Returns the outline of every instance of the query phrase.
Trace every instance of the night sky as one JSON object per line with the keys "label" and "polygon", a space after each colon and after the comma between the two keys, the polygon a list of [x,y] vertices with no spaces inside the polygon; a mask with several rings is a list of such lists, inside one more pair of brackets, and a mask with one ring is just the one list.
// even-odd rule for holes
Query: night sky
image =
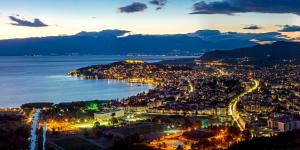
{"label": "night sky", "polygon": [[292,40],[300,40],[300,0],[134,0],[136,1],[128,0],[32,0],[28,1],[20,0],[2,0],[0,7],[0,39],[2,39],[64,35],[70,35],[75,34],[81,31],[100,31],[106,29],[119,29],[131,31],[134,34],[169,34],[190,33],[199,30],[214,29],[223,32],[249,32],[254,33],[279,32]]}

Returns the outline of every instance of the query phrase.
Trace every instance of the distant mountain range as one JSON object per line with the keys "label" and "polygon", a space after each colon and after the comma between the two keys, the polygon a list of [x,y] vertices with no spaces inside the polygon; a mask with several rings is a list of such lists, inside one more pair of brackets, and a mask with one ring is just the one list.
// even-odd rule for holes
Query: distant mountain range
{"label": "distant mountain range", "polygon": [[[235,49],[234,50],[222,51],[221,50],[211,51],[204,54],[201,58],[202,61],[212,61],[221,60],[228,63],[232,63],[253,64],[259,64],[266,65],[264,64],[284,63],[288,60],[299,64],[300,62],[300,42],[292,42],[280,41],[272,44],[262,45],[257,45],[252,47]],[[250,59],[244,60],[240,59],[240,58],[244,58],[246,57]]]}
{"label": "distant mountain range", "polygon": [[77,55],[86,54],[121,55],[134,54],[157,55],[189,55],[209,50],[213,50],[217,49],[226,50],[237,48],[247,47],[256,45],[257,43],[253,42],[252,39],[259,40],[279,40],[272,37],[279,37],[277,34],[272,32],[263,34],[250,34],[231,32],[222,33],[217,30],[200,30],[193,33],[185,34],[161,35],[146,35],[138,34],[130,35],[130,31],[120,30],[104,30],[99,32],[81,32],[77,34],[69,36],[57,36],[34,38],[16,39],[0,40],[0,56],[9,56],[13,55],[17,56],[30,55],[66,55],[79,54]]}

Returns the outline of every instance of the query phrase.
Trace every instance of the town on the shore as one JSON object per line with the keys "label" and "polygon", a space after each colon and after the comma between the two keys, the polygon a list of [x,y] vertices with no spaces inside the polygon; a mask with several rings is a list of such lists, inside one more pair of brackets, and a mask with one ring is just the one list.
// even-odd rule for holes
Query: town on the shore
{"label": "town on the shore", "polygon": [[[261,138],[268,139],[292,131],[300,129],[300,65],[294,64],[292,60],[281,60],[285,63],[260,66],[245,63],[250,58],[239,58],[235,64],[226,63],[221,60],[209,61],[203,61],[199,59],[192,59],[188,61],[176,60],[154,63],[148,63],[141,60],[126,60],[106,65],[96,65],[74,70],[67,74],[72,77],[93,80],[105,79],[112,80],[123,80],[136,86],[140,84],[149,84],[154,87],[148,91],[121,100],[96,100],[56,104],[52,103],[32,103],[24,104],[19,108],[1,108],[1,118],[12,126],[10,130],[16,130],[19,135],[12,133],[11,138],[23,141],[23,145],[11,145],[12,147],[17,146],[26,148],[30,142],[25,138],[29,129],[36,128],[35,136],[31,136],[30,141],[35,143],[35,149],[143,149],[229,149],[240,148],[252,139]],[[31,126],[36,121],[36,127]],[[7,131],[0,132],[9,134]]]}

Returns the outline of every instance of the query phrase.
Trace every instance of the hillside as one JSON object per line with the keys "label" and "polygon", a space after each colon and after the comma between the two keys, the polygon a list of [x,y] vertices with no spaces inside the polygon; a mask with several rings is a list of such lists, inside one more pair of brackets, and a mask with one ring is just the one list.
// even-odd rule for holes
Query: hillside
{"label": "hillside", "polygon": [[[278,63],[283,62],[288,60],[292,60],[293,62],[300,63],[300,43],[298,42],[287,42],[279,41],[281,42],[276,42],[272,44],[264,45],[257,45],[252,47],[235,49],[234,50],[224,51],[219,50],[208,52],[201,57],[201,60],[205,62],[210,61],[221,60],[228,63],[234,63],[255,64],[267,64]],[[245,58],[245,57],[249,58],[245,61],[240,58]]]}

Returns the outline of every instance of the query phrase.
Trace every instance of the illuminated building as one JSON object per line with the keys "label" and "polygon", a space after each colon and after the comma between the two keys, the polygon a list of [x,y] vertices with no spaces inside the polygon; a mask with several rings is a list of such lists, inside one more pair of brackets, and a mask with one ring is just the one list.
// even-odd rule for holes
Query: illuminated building
{"label": "illuminated building", "polygon": [[126,63],[131,64],[141,64],[146,63],[142,60],[125,60]]}
{"label": "illuminated building", "polygon": [[147,78],[131,78],[127,80],[129,81],[127,82],[132,83],[146,83],[151,84],[155,84],[157,83],[153,80],[155,79]]}
{"label": "illuminated building", "polygon": [[119,118],[124,116],[124,110],[112,110],[114,111],[104,112],[100,112],[94,113],[94,119],[97,121],[105,121],[109,120],[113,118]]}
{"label": "illuminated building", "polygon": [[208,62],[204,63],[204,64],[212,66],[222,66],[226,65],[226,64],[220,61],[210,61],[212,62]]}
{"label": "illuminated building", "polygon": [[295,119],[291,116],[284,115],[280,115],[282,116],[270,117],[267,122],[269,128],[271,128],[279,131],[280,132],[284,132],[291,131],[296,129],[300,129],[300,120],[296,119]]}
{"label": "illuminated building", "polygon": [[194,60],[194,63],[197,65],[201,65],[202,63],[202,61],[198,59]]}

